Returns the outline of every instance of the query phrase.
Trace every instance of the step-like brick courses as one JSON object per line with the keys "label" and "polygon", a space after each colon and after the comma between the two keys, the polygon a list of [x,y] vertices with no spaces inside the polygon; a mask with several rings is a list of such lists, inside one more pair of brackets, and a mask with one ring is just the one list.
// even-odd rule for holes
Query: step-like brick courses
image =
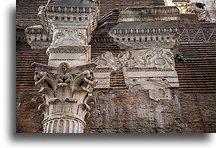
{"label": "step-like brick courses", "polygon": [[176,63],[176,69],[178,73],[180,85],[179,89],[181,93],[178,95],[181,106],[182,114],[182,121],[187,124],[188,128],[190,129],[189,132],[202,133],[216,133],[216,116],[215,112],[216,92],[216,47],[215,43],[181,43],[179,51],[183,53],[185,57],[189,58],[186,63],[178,61]]}
{"label": "step-like brick courses", "polygon": [[216,49],[215,43],[181,43],[179,49],[179,51],[183,53],[184,56],[188,58],[189,59],[185,62],[176,61],[176,69],[178,73],[180,84],[180,90],[187,93],[216,93],[216,57]]}
{"label": "step-like brick courses", "polygon": [[118,21],[119,16],[120,12],[120,10],[119,9],[115,9],[113,10],[112,10],[104,15],[105,16],[100,17],[100,19],[98,21],[98,26],[100,26],[104,24],[105,23],[117,23]]}
{"label": "step-like brick courses", "polygon": [[17,0],[16,3],[16,19],[19,23],[20,26],[29,26],[41,24],[39,22],[39,20],[37,16],[39,6],[44,5],[46,5],[47,1],[48,0]]}
{"label": "step-like brick courses", "polygon": [[34,62],[38,62],[42,63],[47,64],[48,60],[45,50],[31,50],[30,46],[28,45],[26,41],[24,32],[24,28],[17,28],[16,57],[16,107],[17,105],[16,112],[17,119],[16,122],[16,132],[20,133],[24,133],[41,132],[42,128],[40,124],[43,118],[41,116],[42,112],[37,109],[38,107],[34,100],[35,98],[39,97],[38,90],[40,89],[35,85],[34,78],[34,74],[35,68],[30,65]]}
{"label": "step-like brick courses", "polygon": [[110,82],[110,87],[113,89],[128,89],[127,85],[126,87],[124,76],[122,71],[115,71],[117,72],[113,72],[111,73]]}

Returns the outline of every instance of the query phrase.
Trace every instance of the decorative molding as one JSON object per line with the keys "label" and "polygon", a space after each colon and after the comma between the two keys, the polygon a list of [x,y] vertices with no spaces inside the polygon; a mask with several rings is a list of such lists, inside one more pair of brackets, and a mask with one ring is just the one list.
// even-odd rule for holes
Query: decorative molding
{"label": "decorative molding", "polygon": [[173,27],[175,28],[157,28],[141,29],[143,28],[135,29],[115,29],[115,28],[110,30],[110,33],[118,34],[122,34],[133,35],[131,36],[136,35],[144,35],[148,34],[152,35],[156,34],[160,34],[160,35],[173,33],[174,35],[177,31],[177,28]]}
{"label": "decorative molding", "polygon": [[49,53],[87,53],[89,49],[90,50],[91,50],[91,46],[68,46],[70,47],[66,46],[61,46],[56,48],[50,47],[49,48],[47,51]]}
{"label": "decorative molding", "polygon": [[131,54],[131,56],[128,62],[127,60],[127,64],[126,62],[128,68],[148,68],[165,69],[165,70],[170,69],[175,70],[174,57],[173,53],[168,50],[163,49],[159,50],[135,50],[130,52]]}
{"label": "decorative molding", "polygon": [[76,29],[72,30],[56,31],[54,33],[53,40],[51,46],[51,47],[68,46],[79,46],[86,45],[87,41],[87,37],[82,33]]}

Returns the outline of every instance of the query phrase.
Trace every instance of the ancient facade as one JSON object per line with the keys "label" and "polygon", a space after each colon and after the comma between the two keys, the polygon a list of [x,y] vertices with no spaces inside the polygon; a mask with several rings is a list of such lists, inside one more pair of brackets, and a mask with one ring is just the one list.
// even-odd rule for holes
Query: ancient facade
{"label": "ancient facade", "polygon": [[[215,132],[212,128],[215,124],[214,118],[215,113],[214,108],[214,89],[210,93],[211,86],[204,91],[203,95],[194,91],[184,87],[184,79],[189,79],[181,74],[190,69],[181,71],[182,67],[188,63],[180,63],[176,59],[178,53],[185,45],[178,40],[184,35],[184,32],[179,36],[179,25],[182,25],[179,9],[175,6],[161,6],[171,4],[166,1],[165,5],[163,0],[145,1],[145,5],[141,6],[131,6],[130,2],[120,5],[116,5],[120,10],[116,9],[103,15],[105,13],[103,4],[109,8],[107,2],[103,1],[85,0],[44,1],[43,5],[38,7],[37,11],[38,22],[26,23],[22,32],[17,31],[17,35],[20,35],[17,50],[18,59],[26,53],[30,52],[31,56],[25,57],[24,61],[31,57],[35,56],[30,65],[20,66],[18,61],[17,73],[18,83],[22,81],[21,78],[30,78],[31,87],[21,85],[17,87],[17,132],[69,133],[148,133],[211,132]],[[202,103],[209,107],[205,111],[197,113],[201,106],[196,100],[198,97],[201,101],[207,95],[210,101]],[[22,74],[26,67],[28,72],[25,75]],[[21,27],[25,21],[20,20]],[[26,122],[20,122],[24,117]],[[212,34],[209,38],[215,38]],[[33,119],[27,116],[35,116]],[[27,132],[28,126],[31,127]]]}

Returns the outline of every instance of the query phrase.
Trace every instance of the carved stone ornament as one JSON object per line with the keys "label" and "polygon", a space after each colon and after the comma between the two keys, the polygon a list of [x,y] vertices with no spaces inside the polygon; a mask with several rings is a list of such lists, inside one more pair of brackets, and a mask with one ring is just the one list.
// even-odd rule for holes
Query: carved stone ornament
{"label": "carved stone ornament", "polygon": [[117,56],[116,58],[111,52],[108,51],[106,52],[97,58],[93,60],[94,62],[98,64],[99,65],[95,68],[111,68],[113,72],[114,71],[117,71],[120,67],[120,62]]}
{"label": "carved stone ornament", "polygon": [[65,31],[66,30],[62,31],[58,31],[54,32],[54,36],[53,41],[51,45],[51,47],[68,46],[78,46],[85,45],[86,43],[86,38],[81,32],[76,29],[73,30]]}
{"label": "carved stone ornament", "polygon": [[35,73],[34,80],[36,85],[40,87],[39,93],[43,94],[39,105],[39,109],[43,111],[44,119],[42,122],[44,127],[43,130],[44,133],[82,133],[84,129],[85,125],[85,120],[89,115],[90,108],[90,104],[96,102],[96,98],[92,95],[93,89],[97,83],[95,79],[93,74],[93,70],[97,65],[94,63],[81,66],[73,67],[69,67],[68,63],[62,63],[57,67],[52,67],[37,63],[33,63],[33,66],[37,67],[37,71]]}
{"label": "carved stone ornament", "polygon": [[117,70],[125,67],[130,68],[143,68],[147,69],[148,68],[158,70],[175,70],[175,66],[174,57],[173,53],[168,49],[142,49],[138,50],[135,50],[123,52],[118,55],[118,57],[114,57],[112,53],[111,52],[107,52],[103,54],[95,60],[94,60],[98,65],[99,68],[101,64],[103,66],[107,66],[111,68],[115,71]]}
{"label": "carved stone ornament", "polygon": [[174,56],[172,52],[169,50],[163,49],[159,49],[161,50],[134,50],[130,52],[130,60],[127,61],[127,67],[130,68],[151,68],[167,70],[175,70]]}

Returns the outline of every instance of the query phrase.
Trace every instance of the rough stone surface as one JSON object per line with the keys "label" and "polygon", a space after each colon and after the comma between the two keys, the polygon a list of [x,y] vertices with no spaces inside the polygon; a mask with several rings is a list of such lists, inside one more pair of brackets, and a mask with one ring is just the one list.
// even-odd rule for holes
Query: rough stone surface
{"label": "rough stone surface", "polygon": [[205,9],[209,12],[211,19],[212,22],[216,22],[215,10],[216,10],[215,0],[190,0],[190,2],[195,2],[204,3],[205,5]]}
{"label": "rough stone surface", "polygon": [[181,106],[182,114],[182,121],[185,123],[187,123],[188,129],[187,133],[188,132],[193,133],[215,133],[216,131],[215,127],[216,123],[215,120],[216,115],[215,110],[215,93],[214,95],[210,94],[198,94],[200,93],[187,94],[179,93],[178,95]]}
{"label": "rough stone surface", "polygon": [[214,22],[215,20],[215,0],[183,0],[185,1],[179,0],[165,0],[165,5],[168,6],[175,6],[181,11],[179,12],[185,14],[190,13],[188,14],[195,13],[197,16],[199,21],[203,22],[207,21],[211,21]]}
{"label": "rough stone surface", "polygon": [[182,132],[186,129],[184,126],[178,127],[177,122],[178,120],[173,110],[173,100],[160,100],[159,102],[149,99],[148,91],[144,90],[134,92],[130,92],[127,90],[97,90],[94,92],[97,97],[97,103],[92,108],[91,115],[87,122],[87,126],[85,132],[88,133],[165,133],[178,132]]}

